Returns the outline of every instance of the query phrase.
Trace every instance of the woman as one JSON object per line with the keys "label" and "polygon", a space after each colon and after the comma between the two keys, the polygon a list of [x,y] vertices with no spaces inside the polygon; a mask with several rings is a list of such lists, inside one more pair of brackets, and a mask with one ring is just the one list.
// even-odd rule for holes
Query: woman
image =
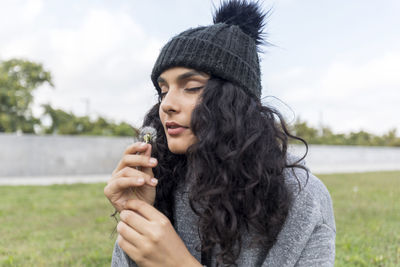
{"label": "woman", "polygon": [[264,16],[258,4],[237,0],[232,0],[222,4],[214,16],[214,25],[189,29],[171,39],[163,48],[153,69],[151,77],[159,96],[159,101],[149,112],[144,121],[145,126],[151,125],[158,131],[154,144],[136,143],[128,147],[104,190],[105,194],[120,215],[120,221],[117,226],[118,236],[113,255],[112,266],[222,266],[228,265],[247,266],[333,266],[335,253],[335,225],[330,194],[320,180],[311,174],[301,162],[287,154],[288,138],[301,139],[290,135],[280,114],[272,109],[262,105],[260,99],[261,93],[260,70],[257,47],[262,42],[261,35]]}

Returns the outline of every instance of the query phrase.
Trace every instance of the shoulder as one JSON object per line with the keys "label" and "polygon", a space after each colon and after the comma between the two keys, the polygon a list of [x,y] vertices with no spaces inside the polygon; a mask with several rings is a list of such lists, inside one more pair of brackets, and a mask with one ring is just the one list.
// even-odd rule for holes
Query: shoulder
{"label": "shoulder", "polygon": [[[334,245],[336,233],[332,202],[329,192],[323,182],[307,170],[300,168],[287,168],[284,173],[285,175],[285,182],[292,196],[292,202],[286,220],[274,246],[271,248],[265,261],[267,266],[294,266],[304,255],[308,253],[306,248],[309,247],[313,250],[312,258],[319,257],[324,258],[320,255],[328,254],[325,266],[331,266],[332,257],[334,257]],[[320,266],[321,261],[317,264],[298,265],[301,266]],[[311,258],[306,258],[307,263]]]}
{"label": "shoulder", "polygon": [[298,220],[314,224],[315,226],[324,224],[331,228],[334,231],[336,231],[333,211],[332,200],[329,192],[326,186],[319,178],[314,175],[303,165],[306,169],[298,168],[289,168],[285,169],[285,182],[292,196],[292,205],[288,215],[292,215],[288,219]]}
{"label": "shoulder", "polygon": [[323,182],[307,170],[300,168],[289,168],[285,170],[285,182],[292,196],[292,201],[287,218],[279,235],[276,242],[269,252],[265,262],[266,266],[333,266],[335,251],[335,241],[336,231],[331,198],[329,192]]}

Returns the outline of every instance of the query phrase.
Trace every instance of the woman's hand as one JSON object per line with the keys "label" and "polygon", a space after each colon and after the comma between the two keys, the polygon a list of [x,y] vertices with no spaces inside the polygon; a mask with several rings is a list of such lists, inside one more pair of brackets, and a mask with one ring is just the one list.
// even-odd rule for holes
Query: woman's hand
{"label": "woman's hand", "polygon": [[111,203],[119,213],[122,209],[123,211],[126,202],[131,199],[138,199],[152,205],[155,200],[157,180],[154,176],[152,169],[157,165],[157,160],[151,157],[151,145],[145,143],[137,142],[127,147],[122,158],[113,172],[111,177],[104,189],[104,193]]}
{"label": "woman's hand", "polygon": [[121,221],[117,224],[118,237],[117,241],[119,246],[124,250],[135,263],[142,267],[169,266],[173,267],[182,266],[202,266],[190,253],[183,242],[174,229],[167,217],[152,206],[145,202],[138,200],[131,200],[126,203],[126,210],[123,210],[120,214]]}

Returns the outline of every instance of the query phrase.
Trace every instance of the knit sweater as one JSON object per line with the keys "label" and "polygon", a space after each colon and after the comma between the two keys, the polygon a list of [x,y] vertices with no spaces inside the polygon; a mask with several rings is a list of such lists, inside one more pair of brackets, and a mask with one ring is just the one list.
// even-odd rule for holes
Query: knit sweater
{"label": "knit sweater", "polygon": [[[285,170],[285,182],[294,198],[286,220],[274,246],[267,252],[261,247],[250,247],[251,234],[243,234],[243,242],[237,265],[243,267],[258,266],[267,267],[275,267],[294,266],[298,267],[329,266],[334,266],[336,228],[330,194],[324,184],[316,177],[309,173],[308,183],[306,172],[296,167],[294,170]],[[177,188],[175,204],[175,229],[193,256],[200,262],[202,254],[195,249],[200,243],[197,227],[197,217],[190,208],[187,190],[188,186],[181,186]],[[137,266],[121,248],[116,243],[114,248],[111,266]],[[211,266],[216,266],[215,257],[211,258]],[[295,177],[294,172],[300,182],[302,190],[299,190],[299,184]]]}

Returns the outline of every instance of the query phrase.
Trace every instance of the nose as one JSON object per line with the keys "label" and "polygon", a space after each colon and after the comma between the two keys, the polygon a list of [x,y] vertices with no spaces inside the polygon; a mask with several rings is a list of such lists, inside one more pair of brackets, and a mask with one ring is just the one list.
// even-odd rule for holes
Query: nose
{"label": "nose", "polygon": [[179,107],[178,90],[174,89],[175,88],[170,88],[169,90],[162,100],[160,105],[163,112],[168,113],[166,114],[179,112]]}

